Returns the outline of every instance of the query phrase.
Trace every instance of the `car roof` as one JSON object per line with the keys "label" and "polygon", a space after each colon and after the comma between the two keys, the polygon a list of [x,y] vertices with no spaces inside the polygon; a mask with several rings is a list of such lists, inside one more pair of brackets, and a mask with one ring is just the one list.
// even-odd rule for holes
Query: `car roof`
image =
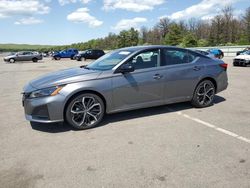
{"label": "car roof", "polygon": [[135,51],[144,50],[156,48],[170,48],[177,49],[175,48],[180,49],[184,49],[186,48],[182,48],[174,46],[158,45],[149,45],[145,46],[138,46],[126,47],[118,49],[118,50],[122,50]]}

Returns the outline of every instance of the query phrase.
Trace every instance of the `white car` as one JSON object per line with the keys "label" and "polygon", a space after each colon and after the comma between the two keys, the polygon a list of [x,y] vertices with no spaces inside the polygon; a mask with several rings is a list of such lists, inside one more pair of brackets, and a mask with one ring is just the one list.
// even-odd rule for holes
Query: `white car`
{"label": "white car", "polygon": [[242,54],[235,57],[233,61],[233,65],[236,66],[246,66],[250,64],[250,51],[247,51]]}

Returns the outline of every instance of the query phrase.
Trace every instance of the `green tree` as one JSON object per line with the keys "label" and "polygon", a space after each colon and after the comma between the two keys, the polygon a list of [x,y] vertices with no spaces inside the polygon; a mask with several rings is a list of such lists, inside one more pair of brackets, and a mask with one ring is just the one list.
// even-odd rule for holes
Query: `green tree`
{"label": "green tree", "polygon": [[130,28],[132,29],[126,31],[126,30],[121,31],[119,35],[118,36],[118,47],[122,47],[135,46],[138,44],[139,40],[139,35],[138,30],[137,32],[134,28]]}
{"label": "green tree", "polygon": [[205,39],[199,39],[198,42],[198,46],[201,47],[205,47],[209,45],[209,42]]}
{"label": "green tree", "polygon": [[169,27],[169,32],[166,34],[165,39],[165,44],[174,46],[178,45],[182,42],[183,36],[183,32],[181,28],[178,24],[175,23],[173,24]]}
{"label": "green tree", "polygon": [[245,26],[245,35],[248,41],[247,41],[249,45],[250,41],[250,8],[249,6],[246,10],[243,20],[243,22]]}
{"label": "green tree", "polygon": [[196,47],[198,43],[198,42],[195,36],[193,35],[195,34],[189,33],[187,34],[183,37],[182,44],[184,47]]}

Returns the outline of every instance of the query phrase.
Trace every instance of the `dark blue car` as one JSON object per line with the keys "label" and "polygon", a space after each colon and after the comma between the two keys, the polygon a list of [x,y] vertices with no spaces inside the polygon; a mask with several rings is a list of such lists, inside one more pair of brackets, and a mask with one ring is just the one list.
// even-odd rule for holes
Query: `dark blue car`
{"label": "dark blue car", "polygon": [[72,49],[74,48],[70,49],[63,50],[54,54],[53,55],[52,57],[54,58],[52,59],[59,60],[62,58],[69,58],[73,59],[73,58],[77,53],[78,55],[78,50],[76,49]]}

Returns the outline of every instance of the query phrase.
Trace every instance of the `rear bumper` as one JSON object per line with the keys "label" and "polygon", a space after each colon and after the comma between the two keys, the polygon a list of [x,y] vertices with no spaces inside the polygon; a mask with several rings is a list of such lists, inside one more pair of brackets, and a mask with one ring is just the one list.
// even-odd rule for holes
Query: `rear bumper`
{"label": "rear bumper", "polygon": [[218,77],[216,83],[217,81],[217,88],[216,93],[218,93],[222,91],[227,89],[228,85],[228,81],[227,72],[225,71],[223,71],[222,74],[218,75],[220,76]]}

